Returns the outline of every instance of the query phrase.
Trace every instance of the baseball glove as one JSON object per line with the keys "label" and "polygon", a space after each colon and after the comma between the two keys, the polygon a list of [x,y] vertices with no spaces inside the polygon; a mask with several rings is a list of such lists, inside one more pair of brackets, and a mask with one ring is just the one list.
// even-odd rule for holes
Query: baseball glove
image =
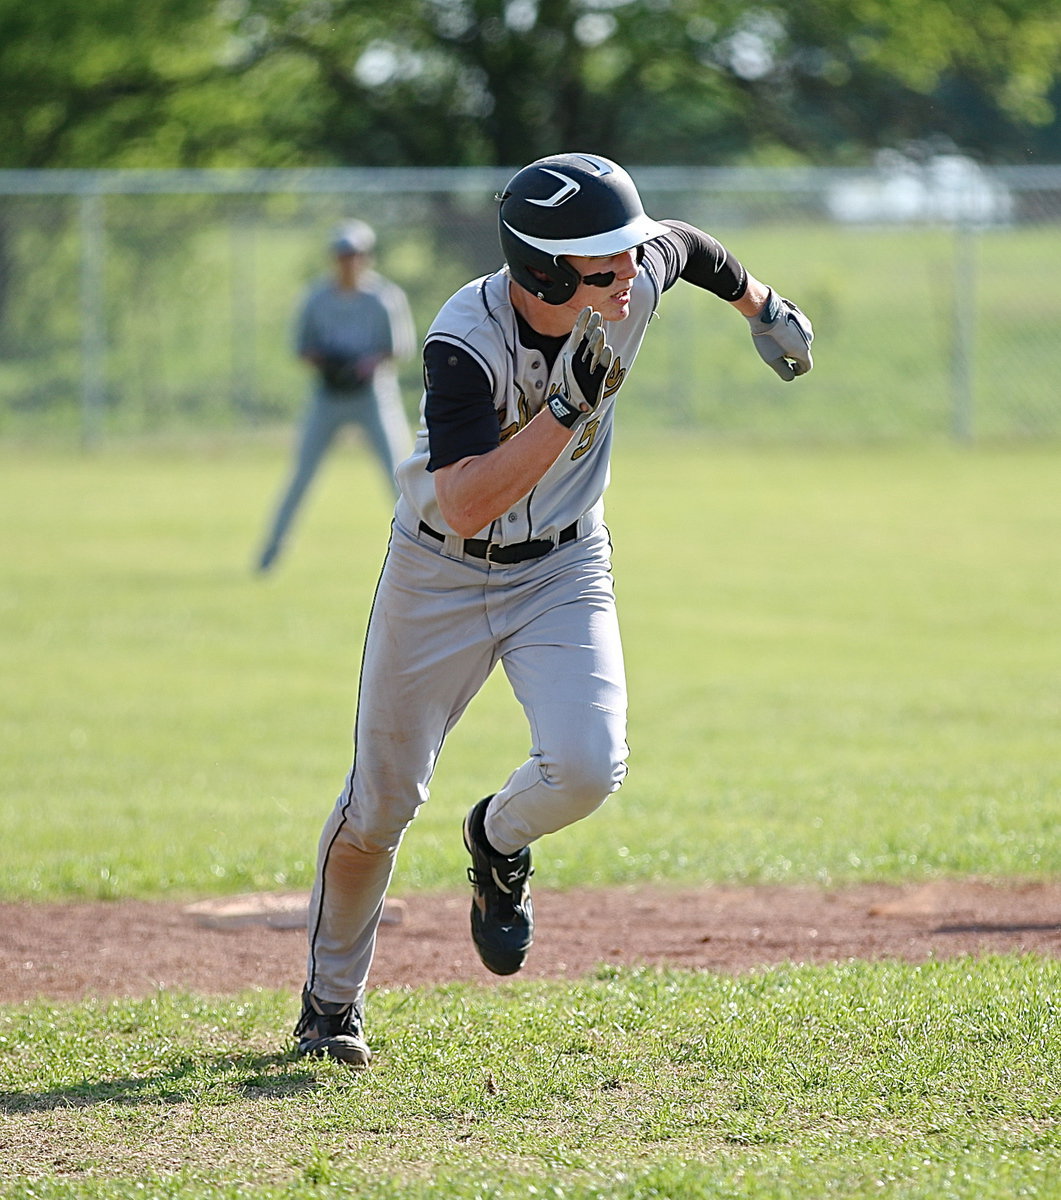
{"label": "baseball glove", "polygon": [[593,411],[600,402],[608,372],[612,362],[613,352],[607,342],[600,314],[588,306],[580,312],[570,336],[561,353],[563,390],[555,393],[548,399],[548,405],[554,417],[567,428],[572,428],[580,419]]}
{"label": "baseball glove", "polygon": [[810,348],[814,335],[810,321],[794,303],[776,294],[771,288],[766,302],[757,316],[747,318],[756,349],[765,362],[786,382],[810,371],[814,365]]}
{"label": "baseball glove", "polygon": [[325,387],[332,391],[343,392],[353,391],[364,383],[364,379],[360,358],[341,355],[327,354],[320,358],[317,365],[321,380]]}

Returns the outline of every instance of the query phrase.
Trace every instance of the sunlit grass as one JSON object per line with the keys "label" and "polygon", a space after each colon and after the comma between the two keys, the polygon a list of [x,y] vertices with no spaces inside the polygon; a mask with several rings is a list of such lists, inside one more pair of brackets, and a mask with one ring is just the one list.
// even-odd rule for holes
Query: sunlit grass
{"label": "sunlit grass", "polygon": [[[1061,646],[1055,627],[1061,604],[1061,499],[1056,449],[729,451],[687,438],[620,440],[608,503],[631,692],[630,779],[598,815],[540,844],[538,876],[550,886],[647,880],[835,881],[965,874],[1046,877],[1061,870],[1056,797],[1061,793]],[[254,551],[287,466],[285,447],[269,443],[107,450],[94,456],[6,451],[1,462],[0,687],[0,892],[8,897],[175,895],[309,885],[318,830],[348,770],[359,657],[365,621],[388,534],[389,497],[368,455],[343,448],[328,462],[287,559],[265,580],[251,574]],[[404,844],[395,889],[450,888],[464,879],[458,824],[470,801],[496,788],[528,750],[525,721],[498,673],[445,747],[431,797]]]}
{"label": "sunlit grass", "polygon": [[283,1045],[293,1017],[291,997],[257,992],[222,1001],[163,994],[151,1000],[0,1009],[2,1195],[103,1196],[126,1194],[308,1196],[325,1187],[350,1195],[483,1197],[562,1196],[774,1197],[869,1196],[1046,1196],[1061,1163],[1056,1082],[1061,1063],[1058,963],[1029,957],[908,965],[851,963],[830,968],[778,967],[742,978],[677,972],[604,970],[595,980],[376,993],[368,1007],[378,1061],[367,1075],[294,1059]]}

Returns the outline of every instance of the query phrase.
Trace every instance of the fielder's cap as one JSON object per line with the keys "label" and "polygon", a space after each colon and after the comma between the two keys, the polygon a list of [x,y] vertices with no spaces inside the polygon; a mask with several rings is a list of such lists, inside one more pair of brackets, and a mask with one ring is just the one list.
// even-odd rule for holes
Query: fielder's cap
{"label": "fielder's cap", "polygon": [[351,220],[340,224],[333,233],[330,244],[332,250],[336,255],[353,254],[369,254],[374,248],[376,239],[373,229],[363,221]]}

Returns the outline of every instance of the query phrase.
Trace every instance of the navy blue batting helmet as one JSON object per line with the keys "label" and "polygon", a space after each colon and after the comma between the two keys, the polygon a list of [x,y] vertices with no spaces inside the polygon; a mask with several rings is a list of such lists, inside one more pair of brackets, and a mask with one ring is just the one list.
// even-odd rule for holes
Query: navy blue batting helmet
{"label": "navy blue batting helmet", "polygon": [[632,249],[667,231],[665,227],[647,216],[632,178],[621,166],[602,156],[567,152],[539,159],[516,173],[499,197],[499,238],[512,279],[547,303],[559,305],[570,299],[582,278],[561,256],[608,256]]}

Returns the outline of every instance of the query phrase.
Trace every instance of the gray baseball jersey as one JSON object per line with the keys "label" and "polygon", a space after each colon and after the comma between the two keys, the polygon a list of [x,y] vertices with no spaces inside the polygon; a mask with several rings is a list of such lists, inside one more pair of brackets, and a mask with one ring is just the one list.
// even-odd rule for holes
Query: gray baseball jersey
{"label": "gray baseball jersey", "polygon": [[402,358],[410,354],[414,347],[414,330],[407,299],[401,289],[377,273],[368,270],[361,278],[356,289],[340,289],[332,277],[323,278],[309,288],[300,307],[295,330],[296,351],[300,355],[311,353],[334,354],[352,358],[380,355]]}
{"label": "gray baseball jersey", "polygon": [[[560,531],[598,506],[608,483],[615,397],[637,353],[660,296],[660,286],[650,271],[642,270],[632,284],[629,317],[608,326],[607,335],[614,355],[601,402],[573,441],[532,492],[480,536],[505,544],[558,535]],[[524,346],[519,339],[515,312],[509,297],[510,278],[504,270],[464,286],[441,310],[427,334],[426,342],[442,342],[465,351],[479,364],[490,382],[502,441],[524,426],[561,385],[559,361],[550,366],[540,348]],[[439,511],[429,467],[431,448],[424,396],[413,455],[398,468],[401,496],[396,516],[406,529],[416,530],[420,521],[449,536],[452,532]]]}

